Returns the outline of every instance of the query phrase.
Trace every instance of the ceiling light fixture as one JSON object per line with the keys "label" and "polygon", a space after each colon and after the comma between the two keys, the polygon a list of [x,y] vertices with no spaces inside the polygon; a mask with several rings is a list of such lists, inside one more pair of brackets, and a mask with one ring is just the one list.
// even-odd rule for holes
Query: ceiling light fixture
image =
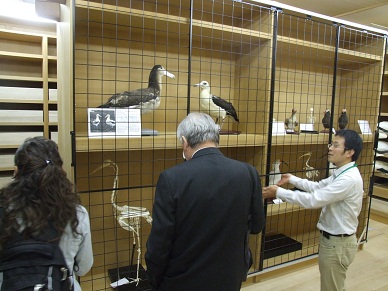
{"label": "ceiling light fixture", "polygon": [[39,22],[48,22],[52,23],[56,21],[43,18],[36,15],[34,3],[29,2],[29,3],[24,2],[15,0],[1,0],[2,3],[0,11],[0,15],[3,16],[20,19]]}

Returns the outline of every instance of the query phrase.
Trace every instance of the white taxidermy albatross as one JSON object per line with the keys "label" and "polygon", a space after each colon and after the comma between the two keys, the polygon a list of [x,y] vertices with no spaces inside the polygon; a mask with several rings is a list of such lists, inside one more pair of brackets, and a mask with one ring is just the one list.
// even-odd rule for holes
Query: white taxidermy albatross
{"label": "white taxidermy albatross", "polygon": [[122,108],[141,109],[141,113],[143,114],[151,112],[156,109],[160,106],[160,96],[162,88],[162,77],[165,76],[172,78],[175,78],[175,76],[167,71],[163,66],[159,65],[155,65],[152,69],[150,73],[149,78],[148,87],[146,88],[137,89],[132,91],[125,91],[121,93],[117,93],[113,95],[109,98],[107,102],[99,106],[99,108]]}
{"label": "white taxidermy albatross", "polygon": [[210,86],[209,82],[205,81],[201,81],[201,82],[192,86],[201,88],[200,97],[200,106],[203,111],[211,116],[216,118],[216,123],[218,123],[220,119],[222,120],[220,126],[220,130],[222,127],[226,116],[231,116],[236,122],[240,122],[239,121],[236,110],[231,103],[215,95],[211,94],[210,90]]}

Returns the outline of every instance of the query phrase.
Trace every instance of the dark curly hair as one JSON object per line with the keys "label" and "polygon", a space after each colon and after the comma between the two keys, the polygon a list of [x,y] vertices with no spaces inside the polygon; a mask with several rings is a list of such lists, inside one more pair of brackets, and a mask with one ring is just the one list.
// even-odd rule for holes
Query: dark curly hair
{"label": "dark curly hair", "polygon": [[0,205],[3,209],[4,214],[0,231],[0,250],[4,248],[5,244],[19,231],[21,225],[25,227],[22,233],[24,239],[34,237],[42,233],[50,226],[55,228],[58,234],[57,241],[64,231],[66,225],[70,222],[74,235],[77,234],[76,228],[78,223],[76,207],[80,202],[80,197],[73,189],[73,185],[67,177],[66,173],[62,167],[63,162],[58,151],[57,144],[52,140],[41,137],[27,138],[24,143],[17,150],[14,158],[16,167],[15,174],[13,181],[0,190]]}

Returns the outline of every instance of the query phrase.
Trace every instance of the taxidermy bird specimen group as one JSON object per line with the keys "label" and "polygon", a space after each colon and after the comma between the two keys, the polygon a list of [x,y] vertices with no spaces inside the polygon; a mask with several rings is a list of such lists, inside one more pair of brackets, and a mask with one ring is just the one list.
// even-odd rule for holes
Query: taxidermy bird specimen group
{"label": "taxidermy bird specimen group", "polygon": [[345,107],[343,110],[342,108],[341,114],[338,119],[338,125],[340,129],[345,129],[348,123],[347,109],[346,111]]}
{"label": "taxidermy bird specimen group", "polygon": [[288,118],[285,119],[285,123],[286,129],[293,131],[295,130],[295,129],[299,124],[299,122],[296,115],[297,111],[294,107],[292,110],[292,115]]}
{"label": "taxidermy bird specimen group", "polygon": [[306,160],[305,167],[302,168],[307,171],[305,172],[307,178],[312,180],[315,181],[315,178],[319,176],[319,171],[317,170],[313,167],[309,165],[310,157],[311,159],[312,152],[307,152],[309,153],[303,154],[303,155],[299,157],[299,159],[305,156],[308,156],[308,159]]}
{"label": "taxidermy bird specimen group", "polygon": [[200,87],[201,90],[200,95],[200,107],[203,112],[208,114],[216,119],[216,123],[218,124],[221,119],[220,130],[222,127],[226,116],[233,118],[236,122],[240,122],[239,121],[236,110],[231,103],[217,96],[212,94],[210,90],[210,85],[208,81],[203,81],[199,83],[194,85],[194,87]]}
{"label": "taxidermy bird specimen group", "polygon": [[[114,215],[122,228],[128,231],[133,232],[133,250],[134,251],[136,244],[138,244],[137,251],[138,254],[137,259],[137,273],[136,278],[128,278],[131,279],[130,283],[136,282],[137,286],[140,280],[139,276],[140,264],[141,251],[140,232],[140,219],[141,217],[145,218],[148,223],[152,225],[152,218],[149,212],[146,208],[142,207],[134,207],[125,205],[123,206],[118,206],[116,203],[117,190],[119,179],[118,175],[119,171],[117,164],[110,160],[104,160],[103,165],[95,169],[91,174],[96,173],[104,168],[109,167],[113,168],[115,175],[112,188],[111,201],[113,208]],[[133,263],[133,252],[132,253],[131,266]]]}
{"label": "taxidermy bird specimen group", "polygon": [[148,87],[146,88],[137,89],[132,91],[125,91],[121,93],[117,93],[113,95],[109,98],[107,102],[99,106],[99,108],[122,108],[141,109],[141,113],[143,114],[151,112],[156,109],[160,106],[160,101],[162,86],[162,77],[165,76],[172,78],[175,78],[175,76],[167,71],[163,66],[159,65],[155,65],[152,69],[150,73],[149,78]]}

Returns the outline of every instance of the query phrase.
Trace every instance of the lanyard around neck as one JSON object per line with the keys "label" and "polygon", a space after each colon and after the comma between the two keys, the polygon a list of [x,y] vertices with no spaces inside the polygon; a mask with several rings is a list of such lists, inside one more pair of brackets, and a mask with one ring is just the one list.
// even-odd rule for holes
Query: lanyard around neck
{"label": "lanyard around neck", "polygon": [[342,174],[347,171],[351,169],[352,168],[358,167],[357,166],[357,164],[355,164],[347,168],[337,175],[336,176],[334,179],[335,179]]}

